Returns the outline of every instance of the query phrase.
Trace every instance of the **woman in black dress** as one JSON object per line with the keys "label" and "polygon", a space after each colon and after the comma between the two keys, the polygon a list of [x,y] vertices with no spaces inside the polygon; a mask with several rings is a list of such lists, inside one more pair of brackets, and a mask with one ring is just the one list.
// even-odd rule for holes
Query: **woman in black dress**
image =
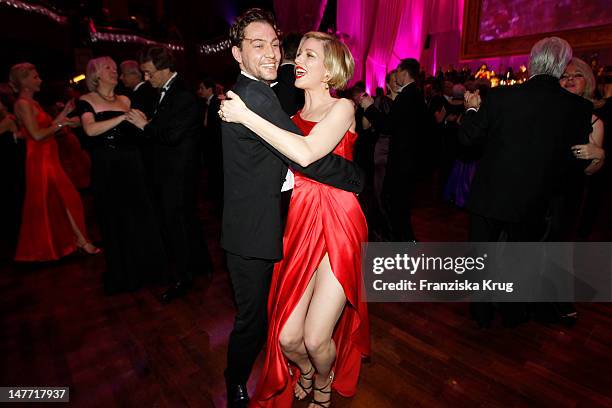
{"label": "woman in black dress", "polygon": [[88,64],[86,76],[87,87],[91,92],[81,97],[78,104],[85,133],[92,138],[92,186],[97,217],[102,236],[107,264],[107,268],[104,278],[105,290],[107,294],[136,290],[143,284],[156,279],[165,267],[165,257],[160,234],[151,202],[148,196],[145,180],[145,172],[138,146],[138,129],[127,121],[126,114],[130,109],[130,100],[126,97],[113,93],[118,79],[116,63],[110,57],[101,57],[91,60]]}

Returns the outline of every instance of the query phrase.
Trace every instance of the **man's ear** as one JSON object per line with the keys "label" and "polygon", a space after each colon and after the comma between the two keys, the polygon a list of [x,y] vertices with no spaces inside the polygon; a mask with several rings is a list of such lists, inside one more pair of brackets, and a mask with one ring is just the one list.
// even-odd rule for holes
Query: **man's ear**
{"label": "man's ear", "polygon": [[242,63],[241,51],[240,48],[236,46],[232,46],[232,47],[231,51],[234,58],[239,64],[243,64]]}

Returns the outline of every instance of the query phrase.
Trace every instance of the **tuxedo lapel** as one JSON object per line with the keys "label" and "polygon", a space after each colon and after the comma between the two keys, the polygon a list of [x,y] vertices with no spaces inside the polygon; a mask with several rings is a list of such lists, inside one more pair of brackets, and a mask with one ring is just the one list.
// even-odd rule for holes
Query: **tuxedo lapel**
{"label": "tuxedo lapel", "polygon": [[[156,114],[164,109],[167,104],[169,100],[171,100],[177,88],[178,84],[179,77],[177,75],[169,84],[167,90],[164,92],[162,87],[158,92],[158,96],[155,111]],[[162,100],[162,93],[164,93]]]}

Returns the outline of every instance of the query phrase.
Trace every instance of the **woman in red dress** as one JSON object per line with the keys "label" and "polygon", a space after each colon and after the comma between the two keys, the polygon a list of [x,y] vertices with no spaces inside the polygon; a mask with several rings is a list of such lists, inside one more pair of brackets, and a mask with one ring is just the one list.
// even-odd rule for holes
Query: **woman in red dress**
{"label": "woman in red dress", "polygon": [[[295,187],[292,195],[284,238],[284,258],[275,266],[268,305],[269,327],[265,363],[252,404],[259,406],[290,406],[293,398],[304,399],[313,391],[310,407],[330,407],[332,388],[345,397],[355,395],[362,357],[369,354],[369,326],[361,273],[361,244],[367,240],[367,224],[355,194],[322,184],[302,176],[298,172],[295,176]],[[312,32],[303,36],[296,60],[296,87],[305,89],[305,106],[292,118],[307,137],[288,132],[275,126],[248,109],[236,94],[230,92],[221,109],[221,119],[242,124],[256,133],[286,156],[302,166],[306,166],[331,152],[352,160],[353,148],[356,139],[354,105],[350,100],[333,98],[329,88],[343,88],[352,75],[354,63],[348,48],[334,37],[324,33]]]}
{"label": "woman in red dress", "polygon": [[19,94],[14,106],[14,111],[22,127],[22,133],[26,140],[26,185],[21,226],[15,260],[20,261],[45,261],[56,260],[75,251],[79,248],[90,254],[100,253],[99,249],[92,245],[87,238],[82,204],[79,194],[62,168],[59,157],[57,144],[54,135],[61,127],[71,124],[65,116],[75,107],[73,102],[68,103],[63,111],[53,120],[33,98],[35,92],[39,91],[42,82],[33,64],[21,63],[12,67],[9,74],[10,83]]}

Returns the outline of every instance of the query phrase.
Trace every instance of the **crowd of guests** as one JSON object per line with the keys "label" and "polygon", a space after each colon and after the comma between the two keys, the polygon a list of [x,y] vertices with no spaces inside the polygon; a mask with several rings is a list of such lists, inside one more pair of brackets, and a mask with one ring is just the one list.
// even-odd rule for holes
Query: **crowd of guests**
{"label": "crowd of guests", "polygon": [[[9,194],[2,208],[7,208],[2,220],[7,240],[15,245],[14,260],[22,262],[38,262],[55,261],[77,250],[90,255],[105,254],[104,289],[109,294],[135,290],[148,283],[172,281],[172,285],[162,296],[162,300],[169,301],[189,290],[195,270],[207,274],[213,269],[196,212],[199,169],[202,162],[202,142],[207,126],[207,101],[199,104],[195,93],[176,74],[172,52],[162,47],[150,47],[143,50],[140,61],[129,60],[120,63],[120,70],[110,57],[95,58],[88,62],[85,81],[88,92],[81,94],[72,88],[69,100],[64,104],[53,104],[45,111],[35,97],[43,83],[35,66],[29,63],[18,63],[9,70],[9,82],[12,93],[5,94],[8,107],[3,108],[2,133],[4,165],[3,187]],[[85,196],[92,194],[97,228],[87,227],[79,188]],[[98,232],[102,248],[95,247],[88,235]],[[199,94],[209,92],[215,85],[203,80]],[[47,112],[59,111],[54,117]]]}
{"label": "crowd of guests", "polygon": [[[209,273],[212,268],[197,208],[201,164],[206,164],[209,198],[218,217],[223,207],[223,241],[239,312],[230,340],[227,372],[228,402],[230,406],[247,406],[246,382],[266,335],[267,293],[276,300],[270,310],[266,364],[257,394],[258,404],[274,398],[302,399],[312,393],[314,405],[329,407],[332,388],[351,396],[356,390],[360,358],[369,353],[367,310],[360,291],[360,243],[368,239],[382,241],[417,242],[410,214],[421,186],[436,190],[437,196],[471,212],[470,241],[555,241],[587,239],[611,183],[605,163],[611,116],[612,77],[604,75],[599,89],[591,66],[573,55],[568,43],[555,37],[542,40],[532,48],[527,79],[522,85],[492,88],[488,79],[465,70],[423,79],[420,62],[408,57],[386,76],[386,87],[368,95],[362,82],[344,90],[352,75],[354,62],[346,45],[324,32],[285,36],[282,58],[275,23],[269,13],[254,9],[239,18],[231,28],[232,53],[242,72],[228,95],[210,78],[189,87],[177,72],[172,51],[160,46],[146,46],[135,60],[123,61],[118,67],[112,57],[97,57],[88,62],[85,81],[88,92],[72,93],[66,102],[43,109],[37,98],[42,81],[34,64],[16,63],[9,71],[10,92],[4,92],[0,123],[2,142],[3,187],[12,198],[3,202],[3,222],[15,242],[14,260],[22,262],[55,261],[77,250],[105,257],[104,287],[107,294],[132,291],[152,282],[172,282],[160,299],[166,303],[188,292],[196,272]],[[472,305],[472,316],[482,328],[489,326],[497,307],[507,325],[521,324],[532,311],[525,305],[503,306],[481,303]],[[92,193],[101,247],[93,244],[80,194]],[[577,319],[572,304],[556,304],[543,313],[569,323]],[[285,197],[286,226],[283,247],[283,227],[280,216],[282,178],[295,188],[292,198]],[[285,370],[289,360],[298,371]]]}
{"label": "crowd of guests", "polygon": [[[461,142],[459,133],[467,111],[466,98],[471,95],[478,95],[478,105],[470,108],[477,109],[485,102],[492,88],[490,80],[485,75],[471,74],[469,70],[440,72],[434,77],[425,77],[416,60],[408,59],[386,75],[386,93],[379,87],[373,96],[366,95],[364,82],[359,82],[342,94],[354,100],[358,108],[356,114],[360,137],[355,151],[356,159],[369,175],[369,187],[362,197],[369,223],[371,239],[386,241],[408,241],[417,239],[409,222],[410,209],[416,185],[428,183],[439,198],[464,209],[469,200],[472,181],[484,152],[485,143],[467,144]],[[558,80],[560,87],[593,103],[592,129],[588,138],[573,146],[571,150],[584,166],[584,178],[576,181],[580,185],[574,193],[580,195],[580,211],[573,225],[573,239],[586,240],[593,231],[593,221],[602,210],[603,196],[608,189],[610,178],[609,166],[604,166],[606,148],[610,140],[603,135],[609,133],[610,111],[612,91],[612,67],[595,67],[574,56]],[[516,156],[515,163],[520,163],[522,157]],[[517,102],[517,110],[524,106],[521,102]],[[398,94],[403,94],[398,103]]]}

